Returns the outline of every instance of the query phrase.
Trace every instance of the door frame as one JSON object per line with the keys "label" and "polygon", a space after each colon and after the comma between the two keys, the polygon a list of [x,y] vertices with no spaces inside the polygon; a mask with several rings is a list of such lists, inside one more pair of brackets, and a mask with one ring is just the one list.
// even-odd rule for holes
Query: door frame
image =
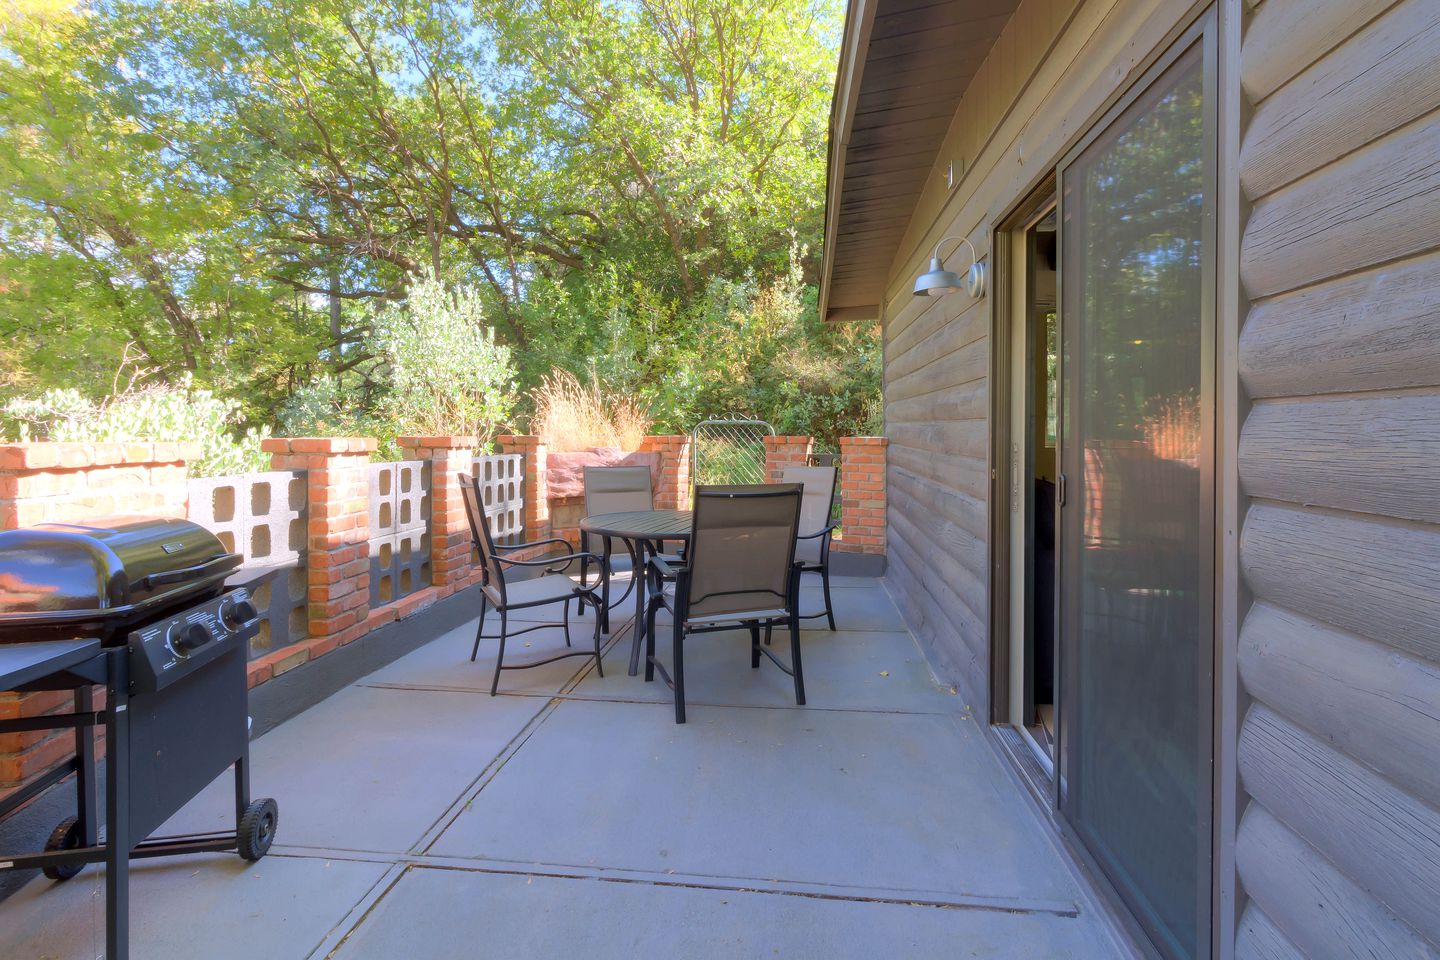
{"label": "door frame", "polygon": [[[1051,782],[1043,787],[1030,777],[1010,741],[993,733],[1010,725],[1011,602],[1008,485],[1010,467],[1012,372],[1009,327],[1012,316],[1012,235],[1029,224],[1053,192],[1060,229],[1064,226],[1058,174],[1195,41],[1205,44],[1204,92],[1210,135],[1207,148],[1211,153],[1211,249],[1206,252],[1209,324],[1206,328],[1208,407],[1205,420],[1206,482],[1214,519],[1211,545],[1210,634],[1213,651],[1208,717],[1199,724],[1202,737],[1209,734],[1210,809],[1200,834],[1208,840],[1210,882],[1200,884],[1199,896],[1208,899],[1201,917],[1203,956],[1233,957],[1237,891],[1233,854],[1236,816],[1234,737],[1238,714],[1234,664],[1239,598],[1235,535],[1238,498],[1233,464],[1238,392],[1233,349],[1239,314],[1235,262],[1240,218],[1233,181],[1238,163],[1238,35],[1244,12],[1238,0],[1196,0],[1049,162],[1044,175],[1031,181],[1014,205],[999,208],[991,238],[993,264],[990,320],[989,397],[989,636],[988,731],[1043,806],[1048,820],[1101,894],[1112,918],[1141,952],[1159,957],[1151,936],[1059,807],[1064,743],[1062,664],[1056,661],[1056,755]],[[1058,542],[1055,579],[1057,622],[1062,615],[1058,596],[1064,576]],[[1065,316],[1057,295],[1057,327],[1063,343]],[[1056,400],[1062,424],[1067,400],[1063,385]],[[1064,266],[1060,243],[1056,257],[1063,284]],[[1057,439],[1057,457],[1062,456],[1063,435]],[[1222,349],[1219,336],[1226,335],[1230,350]],[[1059,376],[1065,380],[1062,349]]]}
{"label": "door frame", "polygon": [[[1015,464],[1011,455],[1014,384],[1013,379],[1012,333],[1017,311],[1027,305],[1014,303],[1014,272],[1025,264],[1015,264],[1012,252],[1017,239],[1058,204],[1057,178],[1053,169],[1005,216],[993,233],[991,248],[994,259],[990,340],[992,347],[990,413],[990,515],[989,520],[991,587],[989,594],[990,649],[989,680],[989,724],[1010,724],[1011,707],[1012,624],[1010,615],[1015,587],[1011,579],[1011,520],[1009,504],[1009,478],[1016,467],[1024,478],[1031,469],[1028,436],[1021,450],[1021,463]],[[1033,363],[1026,363],[1025,397],[1033,394]],[[1033,299],[1032,283],[1027,273],[1025,301]],[[1033,525],[1033,511],[1026,511],[1027,525]],[[1031,577],[1020,587],[1028,592]]]}

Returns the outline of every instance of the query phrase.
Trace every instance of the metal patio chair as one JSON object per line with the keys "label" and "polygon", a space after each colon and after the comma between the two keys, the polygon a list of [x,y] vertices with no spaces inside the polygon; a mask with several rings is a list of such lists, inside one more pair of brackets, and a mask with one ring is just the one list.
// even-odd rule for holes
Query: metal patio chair
{"label": "metal patio chair", "polygon": [[[583,473],[585,516],[634,511],[647,511],[653,509],[653,489],[650,468],[643,466],[585,466]],[[609,538],[605,538],[604,555],[611,560],[609,569],[602,571],[602,599],[605,603],[599,608],[604,630],[608,631],[609,598],[608,593],[608,575],[617,569],[615,559],[611,556]],[[582,585],[588,583],[589,561],[583,558],[580,565]],[[590,535],[582,531],[580,543],[582,551],[590,552]],[[617,604],[622,603],[636,584],[633,580]],[[634,558],[630,557],[630,566],[635,569]],[[583,607],[577,601],[577,605],[583,613]]]}
{"label": "metal patio chair", "polygon": [[802,573],[818,573],[821,578],[825,609],[820,613],[800,614],[800,619],[827,618],[830,631],[836,631],[836,625],[831,597],[829,568],[831,541],[835,526],[833,519],[833,507],[837,483],[837,470],[832,466],[791,466],[783,469],[780,482],[803,484],[803,493],[795,559],[801,566]]}
{"label": "metal patio chair", "polygon": [[[513,559],[503,554],[525,548],[557,544],[569,547],[567,540],[557,538],[500,546],[494,543],[482,501],[483,493],[479,482],[463,472],[459,480],[474,545],[479,553],[482,568],[481,609],[471,660],[476,660],[481,639],[500,640],[490,694],[496,695],[501,671],[536,667],[572,656],[594,656],[598,675],[603,677],[601,650],[601,617],[596,618],[592,651],[575,650],[540,660],[509,665],[503,663],[508,638],[556,625],[548,622],[511,632],[508,628],[508,611],[561,603],[566,648],[572,645],[569,626],[569,601],[573,599],[601,607],[593,588],[573,582],[563,571],[573,562],[586,557],[597,562],[599,557],[578,552],[527,561]],[[511,584],[507,582],[507,569],[516,568],[544,568],[541,577]],[[483,634],[487,611],[493,605],[500,615],[501,629],[499,635]],[[518,597],[511,597],[512,587],[518,590]]]}
{"label": "metal patio chair", "polygon": [[[687,635],[748,627],[751,640],[751,668],[758,668],[762,654],[793,678],[797,705],[805,705],[797,602],[800,570],[795,558],[802,489],[798,484],[695,487],[691,540],[683,564],[661,555],[649,558],[645,681],[653,681],[656,669],[674,692],[677,724],[685,723],[684,643]],[[655,655],[655,617],[662,606],[673,614],[671,675]],[[789,627],[792,657],[789,666],[760,645],[760,627],[770,628],[778,623]]]}

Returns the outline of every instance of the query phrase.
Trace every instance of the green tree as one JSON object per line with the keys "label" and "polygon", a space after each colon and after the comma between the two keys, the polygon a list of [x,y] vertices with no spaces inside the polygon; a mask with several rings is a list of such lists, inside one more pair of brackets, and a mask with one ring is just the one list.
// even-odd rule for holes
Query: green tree
{"label": "green tree", "polygon": [[[780,323],[767,290],[781,282],[793,304],[806,304],[813,257],[791,263],[790,249],[818,250],[823,194],[826,123],[842,4],[837,0],[175,0],[83,0],[75,4],[22,0],[0,26],[0,248],[0,330],[8,335],[0,391],[36,391],[54,383],[104,383],[131,343],[161,379],[192,373],[197,382],[240,399],[250,422],[272,423],[300,388],[323,377],[373,415],[394,387],[375,356],[375,320],[428,273],[477,292],[498,342],[511,347],[523,388],[557,365],[582,373],[592,365],[612,385],[649,400],[665,427],[682,428],[729,397],[704,385],[717,331],[753,314],[774,355],[796,356],[794,403],[870,391],[874,381],[848,351],[873,348],[873,336],[835,333],[811,317]],[[789,417],[782,394],[751,401]]]}

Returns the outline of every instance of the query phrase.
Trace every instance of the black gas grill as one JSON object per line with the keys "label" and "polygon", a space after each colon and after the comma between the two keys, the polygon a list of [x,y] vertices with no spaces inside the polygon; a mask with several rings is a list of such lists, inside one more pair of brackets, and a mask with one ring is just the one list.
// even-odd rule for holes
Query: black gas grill
{"label": "black gas grill", "polygon": [[[0,690],[72,690],[73,713],[0,722],[0,733],[73,728],[76,740],[76,757],[0,803],[0,818],[74,772],[78,814],[59,823],[42,853],[0,856],[0,869],[41,868],[51,879],[66,880],[92,861],[107,864],[107,958],[127,957],[128,859],[233,849],[250,861],[265,855],[272,841],[278,814],[273,799],[249,799],[246,652],[260,621],[246,586],[226,586],[241,563],[211,532],[185,520],[122,516],[79,524],[50,524],[0,533]],[[232,764],[235,772],[236,832],[151,838],[155,830]],[[105,834],[99,832],[93,738],[96,725],[105,727],[108,747]],[[94,708],[93,685],[107,688],[104,709]]]}

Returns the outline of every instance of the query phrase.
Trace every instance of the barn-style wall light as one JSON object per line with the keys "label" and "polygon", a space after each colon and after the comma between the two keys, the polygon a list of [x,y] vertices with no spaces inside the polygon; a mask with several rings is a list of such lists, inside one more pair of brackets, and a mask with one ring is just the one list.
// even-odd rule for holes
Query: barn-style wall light
{"label": "barn-style wall light", "polygon": [[[974,245],[965,237],[943,237],[936,245],[928,271],[917,278],[913,291],[916,296],[944,296],[964,289],[973,297],[978,299],[985,294],[985,268]],[[957,273],[944,269],[940,253],[941,246],[949,240],[958,240],[970,248],[972,262],[963,280]]]}

